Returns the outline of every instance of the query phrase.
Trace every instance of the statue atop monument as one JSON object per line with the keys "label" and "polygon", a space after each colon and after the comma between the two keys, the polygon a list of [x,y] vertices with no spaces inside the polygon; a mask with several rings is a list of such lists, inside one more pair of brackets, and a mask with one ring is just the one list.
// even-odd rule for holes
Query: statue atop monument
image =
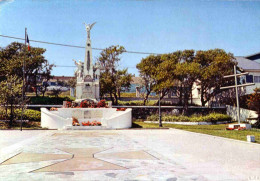
{"label": "statue atop monument", "polygon": [[84,70],[83,71],[84,65],[83,61],[82,63],[80,59],[77,63],[77,61],[73,59],[74,62],[77,67],[76,73],[77,77],[77,78],[81,78],[82,79],[83,78],[83,74]]}
{"label": "statue atop monument", "polygon": [[92,28],[96,23],[95,21],[94,23],[90,24],[83,23],[85,24],[85,26],[87,33],[88,38],[90,38],[90,31]]}
{"label": "statue atop monument", "polygon": [[92,50],[91,45],[90,32],[93,27],[96,23],[97,22],[90,24],[85,24],[84,22],[87,33],[87,37],[85,51],[85,57],[84,62],[73,60],[74,61],[76,66],[77,66],[76,74],[77,78],[76,91],[76,98],[77,100],[84,99],[88,99],[99,100],[99,96],[100,90],[99,91],[100,85],[99,87],[100,69],[100,65],[96,63],[96,64],[93,65],[92,58]]}

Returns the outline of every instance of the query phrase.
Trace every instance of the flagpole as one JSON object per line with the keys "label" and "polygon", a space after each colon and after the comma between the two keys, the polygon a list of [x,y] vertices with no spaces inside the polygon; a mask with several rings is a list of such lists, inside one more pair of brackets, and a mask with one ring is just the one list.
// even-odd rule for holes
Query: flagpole
{"label": "flagpole", "polygon": [[24,104],[24,96],[25,92],[24,87],[25,71],[25,63],[26,49],[27,35],[27,28],[25,28],[25,55],[23,61],[23,72],[22,87],[22,110],[21,115],[20,128],[21,132],[22,130],[23,118]]}

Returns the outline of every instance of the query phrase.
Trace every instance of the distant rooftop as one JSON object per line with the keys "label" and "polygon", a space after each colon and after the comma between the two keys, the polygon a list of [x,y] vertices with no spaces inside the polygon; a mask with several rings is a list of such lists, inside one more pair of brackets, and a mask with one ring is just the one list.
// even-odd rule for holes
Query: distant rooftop
{"label": "distant rooftop", "polygon": [[237,62],[238,62],[238,67],[241,67],[242,69],[249,70],[260,70],[260,63],[257,62],[249,59],[245,57],[239,56],[237,56],[235,57]]}
{"label": "distant rooftop", "polygon": [[246,56],[245,58],[252,60],[256,60],[260,59],[260,52],[250,55]]}

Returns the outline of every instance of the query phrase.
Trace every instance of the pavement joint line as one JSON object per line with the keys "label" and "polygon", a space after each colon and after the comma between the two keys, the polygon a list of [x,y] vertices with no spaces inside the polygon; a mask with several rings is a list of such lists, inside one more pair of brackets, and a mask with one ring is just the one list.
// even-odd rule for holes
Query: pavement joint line
{"label": "pavement joint line", "polygon": [[179,129],[175,128],[170,128],[170,130],[175,130],[187,132],[200,135],[204,136],[213,137],[219,139],[225,139],[225,140],[238,142],[252,145],[256,146],[260,146],[260,144],[251,142],[244,141],[235,139],[229,138],[218,136],[211,135],[203,133],[194,132],[186,130]]}
{"label": "pavement joint line", "polygon": [[[113,165],[122,167],[126,169],[131,169],[129,168],[124,166],[118,165],[120,164],[115,164],[111,162],[104,160],[100,158],[95,158],[95,159],[108,163]],[[116,169],[110,169],[113,170],[118,170]]]}
{"label": "pavement joint line", "polygon": [[19,152],[8,158],[1,162],[0,165],[1,165],[7,161],[22,153],[22,151]]}
{"label": "pavement joint line", "polygon": [[141,151],[143,151],[151,156],[157,160],[161,160],[150,153],[144,150]]}
{"label": "pavement joint line", "polygon": [[115,147],[111,147],[109,148],[108,148],[104,150],[98,151],[100,152],[93,153],[93,158],[97,158],[95,156],[95,154],[99,154],[108,150],[110,150],[114,148]]}
{"label": "pavement joint line", "polygon": [[72,158],[61,161],[60,161],[56,163],[51,164],[37,169],[27,172],[29,173],[35,173],[35,171],[45,168],[50,166],[64,162],[70,160],[74,158],[74,153],[72,157]]}
{"label": "pavement joint line", "polygon": [[24,140],[17,143],[15,143],[9,146],[5,147],[0,150],[0,155],[2,151],[3,152],[2,150],[4,149],[4,153],[6,154],[8,152],[14,152],[14,151],[22,148],[26,145],[30,144],[30,143],[35,141],[36,140],[41,138],[50,134],[49,132],[42,132],[44,133],[40,133],[40,134],[30,138]]}

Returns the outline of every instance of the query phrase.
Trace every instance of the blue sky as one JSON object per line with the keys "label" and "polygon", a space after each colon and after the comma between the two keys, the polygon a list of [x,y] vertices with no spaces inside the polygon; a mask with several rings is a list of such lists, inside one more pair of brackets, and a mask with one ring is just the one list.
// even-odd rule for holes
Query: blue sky
{"label": "blue sky", "polygon": [[[105,48],[114,45],[121,45],[130,51],[134,51],[164,53],[187,49],[204,50],[216,48],[220,48],[239,56],[243,56],[260,52],[260,1],[232,0],[227,1],[213,0],[121,0],[115,1],[97,0],[27,0],[0,0],[0,34],[19,37],[24,37],[24,30],[26,26],[28,30],[29,39],[59,43],[85,46],[86,36],[85,28],[83,22],[90,23],[97,22],[91,32],[92,47],[101,48]],[[42,47],[46,49],[45,57],[52,63],[59,65],[74,66],[72,59],[80,60],[84,60],[84,49],[70,48],[31,42],[31,46]],[[128,68],[129,72],[138,75],[138,71],[135,67],[145,55],[124,53],[121,57],[120,68]],[[70,76],[74,74],[74,68],[55,67],[51,74]],[[0,37],[0,46],[4,47],[15,40]],[[100,51],[93,50],[93,59],[95,60],[99,55]]]}

